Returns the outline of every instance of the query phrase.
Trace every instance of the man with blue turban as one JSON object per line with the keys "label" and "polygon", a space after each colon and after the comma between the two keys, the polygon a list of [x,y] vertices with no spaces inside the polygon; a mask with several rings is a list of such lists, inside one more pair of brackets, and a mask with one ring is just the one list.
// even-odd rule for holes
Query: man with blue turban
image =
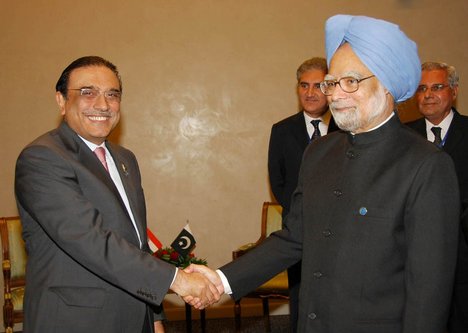
{"label": "man with blue turban", "polygon": [[420,65],[416,45],[393,23],[362,16],[336,15],[326,22],[326,46],[329,71],[321,85],[322,92],[326,95],[334,118],[341,131],[332,133],[311,143],[304,154],[297,188],[293,195],[290,212],[285,220],[286,228],[273,234],[260,246],[214,273],[199,267],[191,270],[203,270],[217,286],[237,299],[287,267],[302,259],[302,277],[300,290],[298,331],[312,333],[443,333],[446,325],[456,262],[459,219],[459,204],[457,180],[453,164],[448,155],[401,123],[395,112],[395,104],[412,96],[418,85],[420,77]]}

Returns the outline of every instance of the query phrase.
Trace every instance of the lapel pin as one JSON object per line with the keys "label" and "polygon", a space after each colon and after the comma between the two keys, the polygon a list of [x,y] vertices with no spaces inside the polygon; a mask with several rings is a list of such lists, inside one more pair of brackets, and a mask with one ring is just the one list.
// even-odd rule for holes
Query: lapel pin
{"label": "lapel pin", "polygon": [[127,168],[124,163],[121,163],[121,167],[123,172],[125,176],[128,176],[128,172]]}

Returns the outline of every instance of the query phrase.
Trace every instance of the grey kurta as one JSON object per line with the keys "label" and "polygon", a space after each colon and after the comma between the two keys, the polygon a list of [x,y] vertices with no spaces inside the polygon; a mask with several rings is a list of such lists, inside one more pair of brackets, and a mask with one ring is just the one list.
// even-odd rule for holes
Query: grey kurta
{"label": "grey kurta", "polygon": [[314,143],[306,150],[301,168],[298,187],[294,195],[290,212],[285,222],[287,228],[273,235],[262,246],[221,269],[226,275],[237,299],[266,279],[302,258],[302,279],[300,295],[299,332],[319,332],[440,333],[445,329],[452,287],[456,256],[459,219],[458,187],[453,164],[449,156],[401,124],[395,115],[391,120],[376,130],[354,136],[341,131],[330,134]]}

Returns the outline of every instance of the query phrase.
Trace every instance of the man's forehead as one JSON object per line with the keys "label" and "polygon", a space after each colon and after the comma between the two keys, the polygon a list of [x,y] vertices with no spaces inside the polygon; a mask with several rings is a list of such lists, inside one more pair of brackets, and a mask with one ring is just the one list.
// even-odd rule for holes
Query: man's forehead
{"label": "man's forehead", "polygon": [[444,78],[444,79],[448,77],[448,72],[443,69],[434,69],[430,70],[423,70],[422,73],[422,80],[426,79],[435,78],[437,79]]}
{"label": "man's forehead", "polygon": [[350,71],[346,71],[339,73],[330,73],[325,76],[325,79],[338,79],[344,77],[351,77],[358,78],[358,79],[364,76],[364,74],[360,71],[352,70],[348,70]]}
{"label": "man's forehead", "polygon": [[105,66],[83,66],[85,67],[80,67],[73,70],[70,74],[69,82],[79,82],[86,81],[90,83],[94,83],[105,82],[106,84],[115,85],[119,86],[119,82],[118,78],[114,72],[110,69]]}
{"label": "man's forehead", "polygon": [[343,76],[368,75],[373,74],[363,62],[360,58],[355,52],[352,47],[349,43],[345,43],[339,47],[331,59],[329,67],[329,74],[335,76]]}
{"label": "man's forehead", "polygon": [[309,80],[313,78],[322,78],[324,77],[326,73],[322,70],[318,69],[310,69],[301,74],[300,79],[300,81],[305,81]]}

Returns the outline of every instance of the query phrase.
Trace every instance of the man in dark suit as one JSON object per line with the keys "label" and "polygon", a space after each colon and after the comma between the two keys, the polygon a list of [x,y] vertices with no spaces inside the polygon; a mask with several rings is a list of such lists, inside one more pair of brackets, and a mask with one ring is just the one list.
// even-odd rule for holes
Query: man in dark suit
{"label": "man in dark suit", "polygon": [[222,267],[215,273],[204,267],[194,266],[190,270],[203,271],[217,286],[237,299],[287,267],[302,259],[302,274],[300,291],[298,331],[307,333],[441,333],[446,328],[456,261],[459,220],[459,195],[455,170],[450,157],[400,122],[394,110],[395,104],[410,98],[418,87],[421,70],[416,45],[393,23],[362,16],[336,15],[326,21],[326,47],[329,71],[320,87],[326,96],[335,121],[342,130],[327,135],[308,147],[305,151],[297,186],[283,230],[274,233],[259,246],[238,259]]}
{"label": "man in dark suit", "polygon": [[[303,62],[296,71],[297,85],[297,93],[301,111],[273,125],[271,131],[268,156],[268,165],[270,185],[275,198],[282,206],[283,221],[289,210],[291,195],[296,187],[303,153],[309,143],[337,129],[329,111],[326,97],[320,90],[320,85],[328,71],[326,59],[318,57],[314,57]],[[299,291],[301,271],[301,261],[288,269],[289,294],[291,331],[296,332],[297,328]]]}
{"label": "man in dark suit", "polygon": [[[422,65],[422,75],[420,83],[415,95],[419,112],[425,117],[407,124],[430,141],[435,143],[452,157],[459,181],[460,195],[461,202],[465,204],[465,212],[468,201],[468,117],[459,114],[453,106],[457,97],[459,77],[454,67],[444,63],[434,62],[427,62]],[[468,247],[466,239],[461,232],[459,242],[459,250],[451,312],[449,319],[448,328],[449,333],[468,333]],[[468,224],[468,218],[464,212],[462,222]]]}
{"label": "man in dark suit", "polygon": [[219,298],[217,289],[202,275],[192,276],[152,256],[147,243],[145,202],[138,165],[132,152],[105,139],[119,122],[122,87],[117,68],[111,63],[99,57],[91,56],[77,59],[64,70],[56,85],[56,99],[64,119],[58,128],[39,137],[22,151],[17,161],[15,187],[18,207],[23,226],[23,234],[28,254],[26,281],[24,332],[33,333],[55,332],[80,333],[153,332],[153,308],[160,305],[167,291],[171,289],[183,297],[196,297],[202,307]]}

